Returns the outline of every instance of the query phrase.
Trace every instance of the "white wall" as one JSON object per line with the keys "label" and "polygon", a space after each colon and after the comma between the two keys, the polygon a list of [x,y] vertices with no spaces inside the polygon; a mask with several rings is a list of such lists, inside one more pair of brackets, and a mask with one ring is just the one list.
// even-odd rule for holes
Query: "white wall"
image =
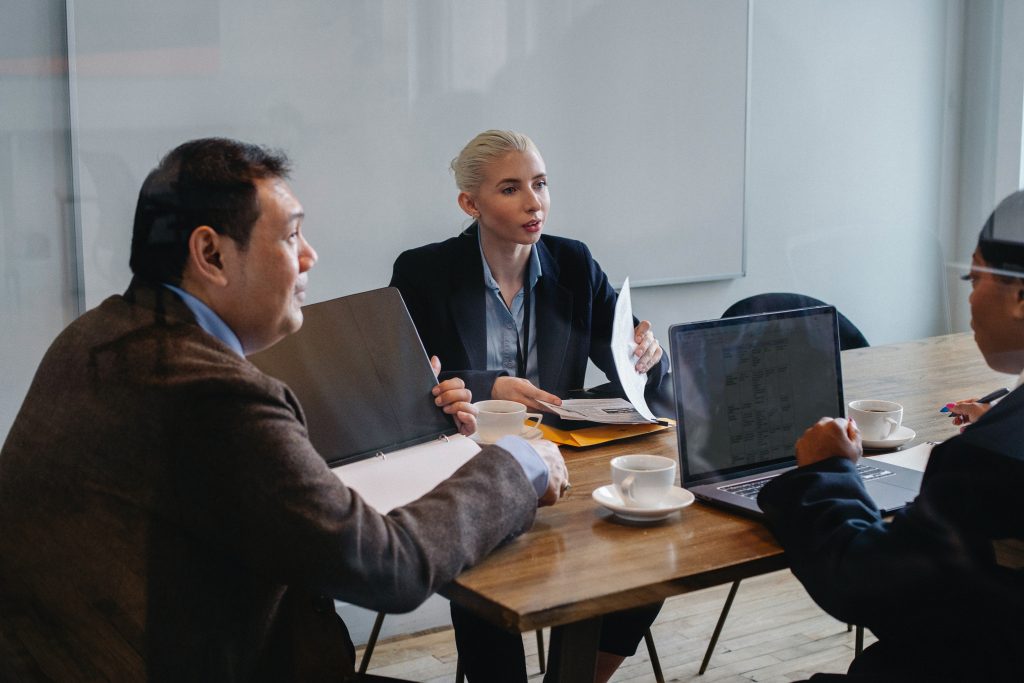
{"label": "white wall", "polygon": [[941,243],[952,235],[956,174],[948,168],[957,161],[961,16],[959,3],[938,3],[930,0],[830,2],[811,0],[758,0],[753,4],[746,211],[747,277],[731,281],[635,290],[634,312],[655,322],[661,340],[672,323],[720,316],[731,303],[758,292],[795,290],[835,304],[877,345],[947,332]]}
{"label": "white wall", "polygon": [[[970,0],[965,9],[964,48],[964,81],[962,102],[960,184],[956,233],[951,241],[952,261],[968,264],[981,227],[994,207],[1003,197],[1024,186],[1021,175],[1022,111],[1024,104],[1024,41],[1020,37],[1024,31],[1024,0]],[[954,283],[955,296],[951,297],[954,325],[958,329],[966,329],[970,317],[966,299],[968,288],[962,283]],[[962,273],[965,269],[957,268],[954,273]]]}

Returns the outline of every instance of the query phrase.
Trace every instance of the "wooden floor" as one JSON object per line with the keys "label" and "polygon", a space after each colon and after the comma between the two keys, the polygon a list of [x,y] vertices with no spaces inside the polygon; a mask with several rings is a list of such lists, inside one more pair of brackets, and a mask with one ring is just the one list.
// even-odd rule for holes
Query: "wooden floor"
{"label": "wooden floor", "polygon": [[[726,585],[668,599],[652,630],[666,681],[764,682],[801,680],[816,672],[844,672],[854,654],[854,633],[819,609],[789,571],[782,571],[742,582],[706,675],[696,675],[728,590]],[[371,662],[369,672],[416,681],[454,682],[457,657],[451,628],[379,642]],[[642,642],[636,655],[626,661],[613,678],[613,682],[642,682],[655,681],[646,648]],[[531,681],[540,681],[535,636],[531,634],[524,638]],[[865,646],[875,640],[866,633]]]}

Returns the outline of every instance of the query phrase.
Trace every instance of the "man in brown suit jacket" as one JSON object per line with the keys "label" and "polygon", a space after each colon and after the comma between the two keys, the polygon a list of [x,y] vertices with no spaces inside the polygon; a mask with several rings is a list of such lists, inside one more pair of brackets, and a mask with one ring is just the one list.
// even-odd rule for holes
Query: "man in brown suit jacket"
{"label": "man in brown suit jacket", "polygon": [[[0,675],[56,680],[166,680],[170,681],[343,680],[352,675],[354,652],[344,624],[334,614],[332,597],[386,612],[409,610],[503,541],[530,527],[538,504],[554,503],[565,481],[564,462],[550,443],[532,447],[515,437],[487,449],[418,501],[382,516],[338,480],[308,442],[300,405],[287,387],[256,369],[245,358],[300,327],[306,276],[317,256],[301,234],[302,209],[285,181],[288,161],[261,148],[220,138],[188,142],[170,153],[148,177],[140,193],[132,244],[133,281],[124,295],[111,297],[70,325],[48,349],[0,455],[0,660],[21,662],[15,673],[0,668]],[[467,432],[474,426],[469,394],[458,381],[439,384],[436,399]]]}

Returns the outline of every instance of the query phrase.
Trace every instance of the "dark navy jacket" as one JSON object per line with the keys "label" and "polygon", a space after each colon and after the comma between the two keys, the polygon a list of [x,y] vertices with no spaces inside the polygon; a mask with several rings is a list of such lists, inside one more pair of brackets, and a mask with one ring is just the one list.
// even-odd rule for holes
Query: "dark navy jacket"
{"label": "dark navy jacket", "polygon": [[[456,237],[402,253],[395,262],[391,286],[399,288],[429,355],[438,355],[443,368],[442,378],[456,376],[464,378],[476,401],[490,397],[495,378],[508,373],[487,370],[485,290],[476,223]],[[540,388],[564,398],[571,390],[583,388],[588,357],[614,382],[616,375],[610,344],[616,293],[583,242],[543,234],[536,246],[543,273],[535,288],[537,351]],[[660,383],[667,369],[667,349],[662,361],[648,372],[648,385]]]}
{"label": "dark navy jacket", "polygon": [[817,603],[837,619],[868,626],[880,640],[853,663],[849,672],[872,676],[887,673],[895,680],[1024,680],[1024,574],[1019,567],[1024,538],[1024,388],[1018,388],[964,432],[933,448],[918,498],[889,522],[883,521],[848,459],[835,458],[788,472],[764,487],[758,501],[785,550],[793,571]]}

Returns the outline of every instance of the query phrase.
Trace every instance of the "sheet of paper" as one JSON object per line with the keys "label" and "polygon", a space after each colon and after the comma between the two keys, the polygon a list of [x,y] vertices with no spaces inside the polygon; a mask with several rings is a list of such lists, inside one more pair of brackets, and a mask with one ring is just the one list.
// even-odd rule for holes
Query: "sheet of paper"
{"label": "sheet of paper", "polygon": [[637,346],[634,340],[634,331],[629,282],[627,277],[618,296],[614,313],[611,346],[617,376],[627,399],[575,399],[563,401],[560,407],[540,400],[544,406],[562,418],[568,420],[583,420],[607,424],[631,424],[658,423],[647,405],[644,395],[648,376],[635,370],[636,359],[633,355]]}
{"label": "sheet of paper", "polygon": [[482,449],[475,441],[460,435],[450,436],[448,441],[438,440],[414,446],[381,456],[374,457],[333,468],[332,472],[347,486],[357,491],[364,500],[379,512],[384,513],[420,498],[446,479]]}
{"label": "sheet of paper", "polygon": [[619,381],[628,400],[640,415],[652,422],[656,420],[646,403],[644,395],[647,379],[646,373],[640,373],[635,370],[636,359],[633,355],[637,346],[634,340],[634,330],[629,279],[627,276],[619,293],[614,313],[611,348]]}
{"label": "sheet of paper", "polygon": [[870,459],[888,463],[919,471],[924,471],[927,465],[930,453],[934,445],[928,441],[905,450],[876,455],[866,456]]}
{"label": "sheet of paper", "polygon": [[583,420],[608,424],[635,424],[648,423],[652,421],[641,415],[629,401],[617,398],[610,399],[574,399],[564,400],[560,406],[542,401],[538,401],[560,417],[566,420]]}

